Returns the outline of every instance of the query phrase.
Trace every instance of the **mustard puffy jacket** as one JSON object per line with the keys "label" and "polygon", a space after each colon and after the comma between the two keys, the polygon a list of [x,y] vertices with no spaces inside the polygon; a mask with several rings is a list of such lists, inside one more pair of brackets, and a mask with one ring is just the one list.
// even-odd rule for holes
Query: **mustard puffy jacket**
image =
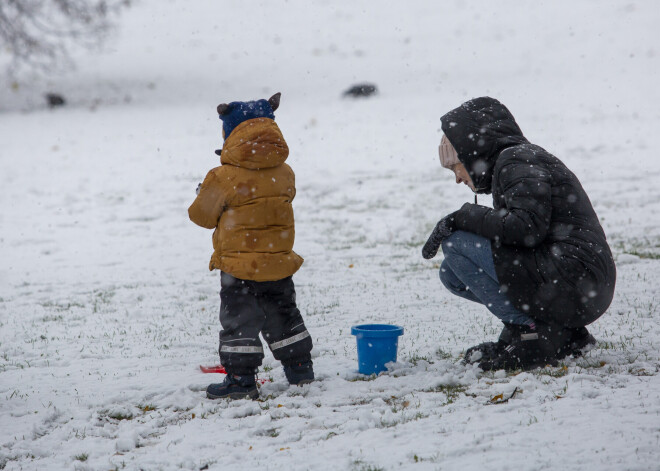
{"label": "mustard puffy jacket", "polygon": [[295,177],[293,171],[285,162],[289,152],[288,147],[275,121],[267,118],[257,118],[245,121],[236,127],[225,141],[221,154],[222,165],[209,171],[202,184],[198,196],[188,210],[190,219],[198,225],[214,230],[213,237],[214,252],[209,265],[210,270],[218,269],[240,279],[259,281],[274,281],[293,275],[303,263],[303,259],[292,250],[295,236],[293,208],[291,203],[295,196]]}

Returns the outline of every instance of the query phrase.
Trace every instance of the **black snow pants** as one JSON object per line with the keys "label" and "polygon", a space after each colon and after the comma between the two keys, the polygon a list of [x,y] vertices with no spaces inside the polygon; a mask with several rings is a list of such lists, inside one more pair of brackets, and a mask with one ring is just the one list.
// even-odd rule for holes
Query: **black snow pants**
{"label": "black snow pants", "polygon": [[228,374],[245,375],[255,374],[264,357],[264,351],[259,336],[260,332],[276,359],[286,366],[311,360],[312,339],[304,324],[301,314],[296,304],[294,283],[291,277],[275,281],[260,282],[238,279],[222,271],[220,296],[221,300],[220,317],[222,328],[219,335],[220,341],[219,353],[221,362]]}

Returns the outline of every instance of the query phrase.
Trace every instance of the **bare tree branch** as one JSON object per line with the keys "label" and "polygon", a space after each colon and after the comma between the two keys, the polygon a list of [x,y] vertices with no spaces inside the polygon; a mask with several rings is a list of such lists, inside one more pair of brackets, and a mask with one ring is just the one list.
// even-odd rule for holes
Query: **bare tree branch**
{"label": "bare tree branch", "polygon": [[8,71],[11,76],[23,69],[44,73],[64,69],[73,65],[71,50],[77,47],[90,49],[101,45],[106,38],[113,24],[112,20],[121,9],[130,6],[131,0],[1,0],[0,5],[0,55],[7,54],[11,57]]}

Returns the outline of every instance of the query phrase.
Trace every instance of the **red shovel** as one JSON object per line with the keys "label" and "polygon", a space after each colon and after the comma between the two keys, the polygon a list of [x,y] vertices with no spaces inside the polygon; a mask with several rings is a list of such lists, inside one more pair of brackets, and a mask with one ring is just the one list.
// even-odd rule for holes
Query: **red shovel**
{"label": "red shovel", "polygon": [[[223,365],[219,364],[220,365],[208,366],[204,366],[200,365],[200,370],[204,373],[214,373],[227,374],[225,369]],[[258,381],[262,384],[263,384],[271,381],[268,379],[259,379],[258,377],[257,381]]]}
{"label": "red shovel", "polygon": [[226,374],[226,371],[223,365],[219,364],[220,365],[208,366],[204,366],[200,365],[200,370],[204,373],[217,373]]}

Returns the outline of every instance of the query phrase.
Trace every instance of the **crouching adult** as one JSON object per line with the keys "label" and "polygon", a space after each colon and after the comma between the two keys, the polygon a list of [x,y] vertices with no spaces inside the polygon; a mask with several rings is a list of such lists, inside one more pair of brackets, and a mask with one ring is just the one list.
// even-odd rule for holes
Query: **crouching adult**
{"label": "crouching adult", "polygon": [[441,118],[444,135],[440,147],[441,164],[455,173],[457,183],[467,184],[475,193],[492,193],[493,208],[469,203],[440,220],[423,248],[423,257],[434,258],[441,245],[444,255],[440,270],[440,278],[445,287],[455,295],[482,304],[505,324],[498,340],[481,344],[466,350],[465,361],[478,364],[483,369],[526,369],[552,364],[570,354],[578,354],[596,342],[585,326],[595,321],[606,311],[612,301],[615,285],[616,269],[606,237],[590,201],[576,176],[556,157],[526,139],[509,110],[496,99],[484,97],[468,101]]}

